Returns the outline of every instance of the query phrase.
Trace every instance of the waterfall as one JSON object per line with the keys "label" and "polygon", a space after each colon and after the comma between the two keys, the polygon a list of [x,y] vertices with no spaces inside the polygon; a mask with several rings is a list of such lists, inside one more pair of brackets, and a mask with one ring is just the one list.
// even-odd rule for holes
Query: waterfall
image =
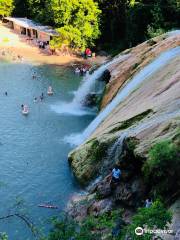
{"label": "waterfall", "polygon": [[83,103],[86,97],[95,87],[97,80],[98,79],[102,76],[103,72],[111,65],[117,63],[119,63],[123,61],[127,58],[128,58],[130,54],[125,54],[127,55],[120,55],[112,60],[106,63],[101,66],[91,74],[89,74],[85,76],[84,77],[81,84],[75,94],[73,101],[69,103],[61,103],[56,105],[52,105],[51,108],[51,109],[60,114],[64,114],[77,115],[81,116],[82,115],[94,114],[94,112],[92,108],[91,110],[88,108],[83,106]]}
{"label": "waterfall", "polygon": [[119,157],[122,153],[124,140],[127,138],[127,132],[123,132],[117,139],[113,145],[109,150],[107,156],[108,156],[108,160],[111,159],[113,159],[114,164],[116,162],[117,162]]}
{"label": "waterfall", "polygon": [[138,73],[125,85],[123,89],[121,89],[114,99],[106,106],[90,124],[84,131],[82,134],[76,135],[72,135],[68,137],[66,137],[66,141],[67,141],[72,144],[76,145],[80,144],[88,138],[95,130],[99,125],[109,114],[117,105],[121,102],[131,93],[144,81],[150,77],[150,76],[163,67],[172,59],[180,54],[180,47],[176,47],[176,48],[171,49],[161,54],[153,61],[145,67]]}
{"label": "waterfall", "polygon": [[113,60],[106,63],[101,66],[90,75],[84,77],[82,83],[77,91],[73,100],[72,104],[76,105],[80,107],[82,106],[82,102],[83,102],[88,93],[90,93],[94,86],[96,82],[96,80],[100,78],[105,70],[111,65],[117,63],[115,62],[119,63],[126,59],[129,55],[119,55],[119,56],[113,59]]}
{"label": "waterfall", "polygon": [[118,162],[119,158],[122,154],[123,150],[123,144],[128,135],[128,132],[124,132],[120,134],[120,135],[110,148],[108,149],[107,154],[103,162],[103,169],[101,169],[102,174],[103,173],[105,168],[106,169],[107,169],[117,162]]}

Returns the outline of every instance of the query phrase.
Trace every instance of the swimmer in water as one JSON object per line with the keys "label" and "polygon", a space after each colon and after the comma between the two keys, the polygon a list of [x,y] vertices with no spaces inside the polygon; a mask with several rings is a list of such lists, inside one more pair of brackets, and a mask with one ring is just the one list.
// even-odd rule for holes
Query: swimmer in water
{"label": "swimmer in water", "polygon": [[8,94],[6,90],[5,95],[6,97]]}
{"label": "swimmer in water", "polygon": [[38,102],[37,101],[37,97],[34,98],[34,103]]}
{"label": "swimmer in water", "polygon": [[22,103],[21,108],[23,111],[24,106]]}

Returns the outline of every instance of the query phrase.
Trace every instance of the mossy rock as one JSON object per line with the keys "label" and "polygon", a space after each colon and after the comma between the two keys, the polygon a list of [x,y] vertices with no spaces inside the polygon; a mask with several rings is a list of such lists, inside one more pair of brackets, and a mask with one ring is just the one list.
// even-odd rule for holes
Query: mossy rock
{"label": "mossy rock", "polygon": [[102,159],[105,157],[107,149],[108,149],[108,141],[103,141],[102,138],[100,142],[97,138],[95,138],[91,140],[82,145],[73,151],[69,153],[68,159],[71,165],[73,171],[77,179],[81,184],[85,185],[89,183],[98,173],[99,169],[100,168]]}
{"label": "mossy rock", "polygon": [[126,129],[130,127],[140,121],[146,117],[150,114],[153,113],[152,109],[149,109],[131,118],[124,121],[120,122],[118,126],[117,126],[111,130],[110,129],[109,133],[113,133],[118,131]]}

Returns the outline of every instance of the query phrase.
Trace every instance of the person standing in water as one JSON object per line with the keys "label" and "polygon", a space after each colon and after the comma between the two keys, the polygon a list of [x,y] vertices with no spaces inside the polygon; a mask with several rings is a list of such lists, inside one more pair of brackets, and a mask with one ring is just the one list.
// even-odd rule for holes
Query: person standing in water
{"label": "person standing in water", "polygon": [[40,97],[41,102],[44,98],[44,94],[42,93]]}

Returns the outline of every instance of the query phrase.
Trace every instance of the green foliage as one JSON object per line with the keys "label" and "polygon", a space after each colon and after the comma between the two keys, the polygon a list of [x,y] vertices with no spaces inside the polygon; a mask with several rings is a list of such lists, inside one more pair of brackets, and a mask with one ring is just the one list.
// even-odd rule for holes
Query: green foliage
{"label": "green foliage", "polygon": [[164,25],[164,20],[161,7],[159,0],[154,6],[154,7],[151,11],[152,16],[153,20],[151,24],[147,26],[147,33],[150,38],[152,38],[162,34],[165,32],[165,29],[163,29]]}
{"label": "green foliage", "polygon": [[[51,42],[51,48],[60,47],[64,44],[69,46],[83,49],[87,46],[94,46],[95,44],[112,54],[117,54],[122,50],[133,46],[150,38],[158,35],[173,28],[178,28],[180,27],[178,19],[180,18],[180,0],[148,0],[113,0],[109,1],[105,0],[15,0],[15,8],[14,12],[15,16],[24,17],[28,17],[45,24],[51,25],[59,30],[60,34],[63,35]],[[0,0],[1,4],[10,2],[13,0]],[[8,11],[13,10],[8,7]],[[4,14],[9,15],[9,12]]]}
{"label": "green foliage", "polygon": [[160,35],[165,33],[165,29],[159,28],[154,28],[153,26],[149,25],[148,25],[147,29],[147,33],[150,38],[153,38]]}
{"label": "green foliage", "polygon": [[167,173],[172,169],[172,170],[177,168],[178,165],[180,160],[178,154],[178,150],[175,144],[174,144],[169,141],[163,141],[154,145],[149,152],[148,160],[145,163],[143,167],[143,172],[146,177],[148,177],[152,175],[152,178],[155,179],[165,177],[167,177]]}
{"label": "green foliage", "polygon": [[0,0],[0,16],[9,16],[12,12],[14,8],[14,1],[12,0]]}
{"label": "green foliage", "polygon": [[28,4],[28,8],[32,18],[36,20],[37,21],[47,24],[52,22],[53,20],[50,9],[49,5],[49,1],[47,0],[27,0]]}
{"label": "green foliage", "polygon": [[8,237],[6,233],[2,232],[0,232],[0,240],[8,240]]}
{"label": "green foliage", "polygon": [[153,112],[152,109],[149,109],[133,117],[122,122],[121,122],[119,126],[117,126],[110,131],[109,132],[109,133],[113,133],[120,130],[126,129],[137,123],[146,117],[151,113]]}
{"label": "green foliage", "polygon": [[66,44],[72,47],[80,48],[84,49],[87,46],[94,46],[94,40],[98,38],[100,34],[99,27],[99,15],[101,11],[98,9],[98,5],[92,0],[60,0],[62,1],[56,0],[51,0],[50,5],[49,3],[53,16],[53,18],[60,34],[60,37],[56,38],[57,39],[50,44],[58,47],[62,44]]}
{"label": "green foliage", "polygon": [[140,236],[137,236],[135,233],[135,229],[138,227],[146,228],[151,230],[156,228],[158,229],[162,229],[167,228],[167,224],[171,222],[172,218],[172,215],[170,211],[166,210],[166,209],[162,203],[158,200],[153,203],[153,205],[149,208],[139,208],[137,214],[133,217],[131,225],[127,226],[123,231],[123,233],[119,238],[119,239],[124,240],[124,238],[127,234],[129,236],[134,240],[140,240],[138,239],[147,240],[151,240],[152,238],[152,234],[146,233]]}
{"label": "green foliage", "polygon": [[54,219],[53,222],[53,228],[48,237],[41,240],[68,240],[72,238],[75,240],[100,240],[102,236],[104,231],[111,233],[112,228],[115,226],[115,220],[119,218],[121,213],[118,211],[113,211],[110,213],[105,213],[97,217],[94,216],[90,216],[83,220],[80,224],[66,217],[64,217],[60,219]]}

